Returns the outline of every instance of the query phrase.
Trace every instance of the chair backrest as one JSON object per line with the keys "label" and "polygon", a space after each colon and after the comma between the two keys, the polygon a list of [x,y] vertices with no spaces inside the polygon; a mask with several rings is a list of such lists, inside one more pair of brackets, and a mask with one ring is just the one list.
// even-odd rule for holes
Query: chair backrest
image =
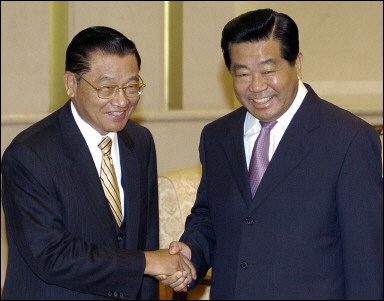
{"label": "chair backrest", "polygon": [[[201,165],[189,167],[168,172],[162,174],[158,176],[159,192],[159,208],[160,238],[160,249],[168,249],[170,242],[179,240],[180,237],[184,230],[185,222],[195,201],[198,187],[199,186],[202,172]],[[174,293],[168,286],[164,288],[160,283],[160,300],[209,300],[210,286],[210,273],[208,273],[201,284],[188,293]]]}
{"label": "chair backrest", "polygon": [[201,165],[194,166],[168,172],[162,174],[158,176],[159,194],[159,212],[160,234],[160,248],[168,248],[170,242],[179,239],[184,230],[185,221],[195,201],[197,189],[201,178]]}

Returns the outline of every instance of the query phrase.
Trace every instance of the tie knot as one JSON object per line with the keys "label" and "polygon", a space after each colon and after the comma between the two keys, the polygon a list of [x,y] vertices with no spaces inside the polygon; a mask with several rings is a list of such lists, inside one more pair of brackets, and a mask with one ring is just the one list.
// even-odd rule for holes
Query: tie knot
{"label": "tie knot", "polygon": [[101,150],[103,155],[106,154],[110,153],[112,144],[112,141],[110,137],[105,137],[100,143],[98,146]]}
{"label": "tie knot", "polygon": [[267,122],[260,121],[260,126],[261,124],[262,129],[270,130],[276,125],[277,121]]}

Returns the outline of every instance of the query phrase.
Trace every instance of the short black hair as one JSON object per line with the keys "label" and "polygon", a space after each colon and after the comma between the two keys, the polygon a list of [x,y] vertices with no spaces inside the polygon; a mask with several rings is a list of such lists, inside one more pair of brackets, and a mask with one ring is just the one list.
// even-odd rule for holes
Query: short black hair
{"label": "short black hair", "polygon": [[117,30],[103,26],[92,26],[81,31],[74,37],[68,46],[66,53],[66,57],[65,70],[80,75],[89,71],[90,69],[89,60],[90,54],[96,51],[100,51],[107,54],[114,54],[122,56],[125,55],[134,54],[137,60],[139,69],[141,65],[141,59],[134,42],[129,39]]}
{"label": "short black hair", "polygon": [[274,39],[280,42],[281,46],[281,57],[286,60],[292,65],[295,63],[299,50],[299,37],[298,28],[295,22],[287,14],[279,13],[271,9],[260,9],[245,13],[233,19],[226,24],[222,32],[221,46],[226,66],[229,70],[231,65],[230,52],[232,44],[244,42],[254,42],[271,39]]}

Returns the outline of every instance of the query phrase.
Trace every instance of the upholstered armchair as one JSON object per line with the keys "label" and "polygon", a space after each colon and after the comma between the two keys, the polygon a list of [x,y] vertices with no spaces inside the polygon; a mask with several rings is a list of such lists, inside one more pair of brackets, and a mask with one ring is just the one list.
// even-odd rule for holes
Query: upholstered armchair
{"label": "upholstered armchair", "polygon": [[[164,249],[169,247],[170,242],[179,239],[184,230],[185,221],[195,200],[197,189],[200,182],[201,174],[201,165],[194,166],[168,172],[162,174],[158,176],[159,194],[160,240],[160,248]],[[192,291],[187,294],[179,293],[174,293],[171,289],[160,284],[160,300],[179,300],[183,299],[192,300],[209,300],[209,292],[210,288],[209,283],[210,273],[208,273],[205,280],[197,287]]]}

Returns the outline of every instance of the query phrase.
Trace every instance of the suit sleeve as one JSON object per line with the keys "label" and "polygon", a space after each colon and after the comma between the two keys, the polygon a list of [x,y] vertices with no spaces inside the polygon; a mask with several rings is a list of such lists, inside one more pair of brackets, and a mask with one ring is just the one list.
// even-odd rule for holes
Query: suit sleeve
{"label": "suit sleeve", "polygon": [[[148,162],[147,171],[148,179],[147,177],[148,185],[148,196],[147,200],[148,204],[147,232],[146,246],[145,250],[157,250],[159,247],[159,219],[158,196],[157,167],[157,162],[155,146],[152,135],[148,132],[148,156],[144,162]],[[144,275],[141,291],[141,299],[146,300],[154,300],[158,299],[158,281],[148,275]]]}
{"label": "suit sleeve", "polygon": [[360,129],[351,142],[347,151],[337,186],[338,214],[341,233],[346,290],[345,295],[346,299],[383,299],[383,208],[381,148],[380,141],[377,134],[372,128],[367,126]]}
{"label": "suit sleeve", "polygon": [[202,178],[198,189],[195,203],[191,210],[191,214],[187,218],[184,232],[179,241],[185,242],[191,249],[192,253],[192,260],[197,272],[197,279],[190,284],[191,289],[199,283],[205,275],[211,266],[211,256],[214,244],[215,244],[214,233],[211,220],[209,204],[207,197],[207,186],[206,163],[206,156],[204,148],[205,139],[205,128],[202,133],[199,147],[200,159],[202,166]]}

